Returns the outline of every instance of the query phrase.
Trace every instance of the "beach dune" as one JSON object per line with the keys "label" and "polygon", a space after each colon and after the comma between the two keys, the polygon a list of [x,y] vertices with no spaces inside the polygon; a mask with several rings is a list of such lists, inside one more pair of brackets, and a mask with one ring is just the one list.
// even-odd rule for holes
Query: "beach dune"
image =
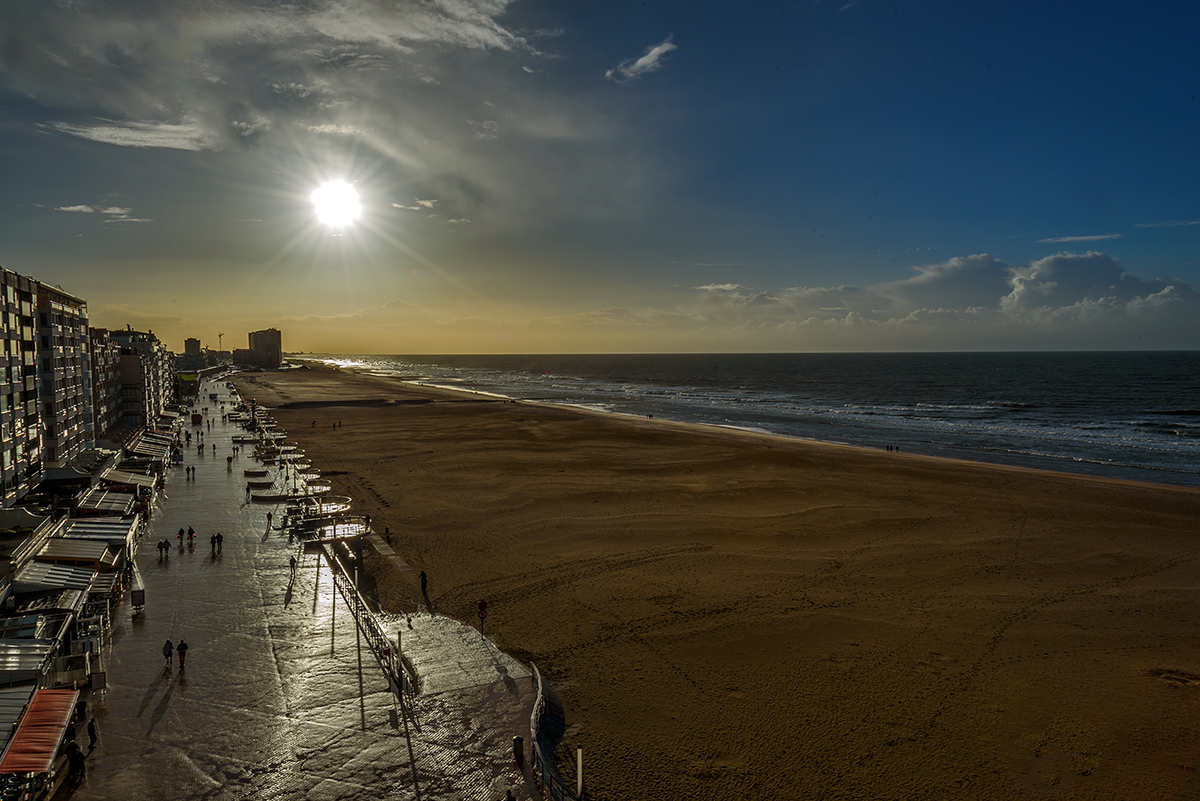
{"label": "beach dune", "polygon": [[568,747],[581,746],[592,799],[632,799],[1200,798],[1200,536],[1200,491],[945,460],[441,391],[313,364],[304,370],[239,375],[234,381],[244,396],[266,406],[340,492],[349,493],[411,571],[375,555],[369,563],[379,601],[388,610],[413,610],[422,602],[414,571],[426,570],[435,611],[474,623],[477,602],[489,603],[485,631],[505,651],[540,668],[566,704]]}

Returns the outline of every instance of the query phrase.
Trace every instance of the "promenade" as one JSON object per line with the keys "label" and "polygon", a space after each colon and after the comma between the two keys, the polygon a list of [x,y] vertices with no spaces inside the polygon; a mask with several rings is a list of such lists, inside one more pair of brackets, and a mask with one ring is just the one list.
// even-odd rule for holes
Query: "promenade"
{"label": "promenade", "polygon": [[[127,600],[118,607],[105,663],[108,689],[91,694],[88,712],[98,720],[99,743],[90,756],[85,782],[55,798],[94,799],[429,799],[499,799],[510,789],[518,799],[540,798],[530,776],[512,758],[512,736],[528,737],[532,690],[520,667],[458,623],[422,613],[412,618],[411,659],[439,677],[438,687],[409,698],[395,729],[390,720],[395,701],[365,643],[360,668],[353,617],[333,588],[329,569],[278,530],[268,529],[267,512],[279,523],[282,506],[245,503],[244,469],[257,465],[247,445],[229,464],[236,424],[222,423],[219,405],[208,402],[203,455],[198,455],[195,431],[183,465],[169,467],[165,495],[141,544],[136,563],[146,594],[145,611],[135,617]],[[186,669],[163,658],[164,641],[188,642]],[[492,673],[446,668],[482,660]],[[196,531],[193,544],[177,539],[179,528]],[[164,539],[170,542],[169,556],[161,558],[155,544]],[[210,540],[219,531],[224,540],[218,553]],[[288,561],[293,554],[300,563],[294,579]],[[408,631],[407,616],[392,622]],[[194,478],[187,478],[184,465],[195,466]]]}

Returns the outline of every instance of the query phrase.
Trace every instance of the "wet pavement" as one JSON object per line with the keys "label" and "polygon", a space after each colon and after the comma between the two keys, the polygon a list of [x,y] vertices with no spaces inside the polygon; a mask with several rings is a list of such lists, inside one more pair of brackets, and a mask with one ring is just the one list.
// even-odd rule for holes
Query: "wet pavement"
{"label": "wet pavement", "polygon": [[[96,717],[100,738],[82,784],[56,798],[255,799],[502,799],[509,788],[518,799],[540,798],[529,771],[513,759],[513,735],[528,737],[533,695],[528,671],[465,625],[423,614],[389,617],[389,631],[400,630],[403,652],[417,672],[420,692],[399,708],[365,643],[360,666],[352,615],[333,589],[329,568],[266,523],[269,510],[278,522],[283,506],[245,502],[245,468],[259,467],[248,444],[233,458],[231,435],[243,433],[236,423],[221,423],[220,408],[209,400],[204,455],[197,454],[196,426],[182,465],[169,468],[166,493],[141,544],[136,562],[146,594],[145,610],[135,616],[127,600],[116,610],[111,644],[103,659],[108,688],[92,694],[87,713]],[[161,649],[166,640],[188,643],[186,669],[165,660]],[[178,541],[176,531],[192,526],[198,535],[192,545]],[[170,542],[169,557],[161,558],[154,545],[163,538]],[[215,552],[210,537],[223,534],[222,550]],[[288,561],[293,554],[300,563],[293,580]],[[184,465],[195,466],[194,478],[186,478]]]}

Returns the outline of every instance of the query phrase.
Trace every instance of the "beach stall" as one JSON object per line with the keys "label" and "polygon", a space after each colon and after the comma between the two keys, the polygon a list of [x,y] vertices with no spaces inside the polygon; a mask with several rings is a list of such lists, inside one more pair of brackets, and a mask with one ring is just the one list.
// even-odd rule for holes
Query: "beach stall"
{"label": "beach stall", "polygon": [[77,512],[83,516],[92,515],[113,515],[123,517],[131,516],[136,500],[135,495],[128,493],[111,491],[100,488],[93,488],[80,499],[77,506]]}
{"label": "beach stall", "polygon": [[65,774],[66,759],[59,756],[65,729],[74,711],[79,692],[72,690],[37,690],[26,706],[17,726],[0,757],[0,792],[3,798],[26,799],[50,798]]}
{"label": "beach stall", "polygon": [[121,487],[144,491],[152,494],[157,482],[156,477],[148,474],[126,470],[113,469],[107,471],[99,477],[102,485],[112,487]]}
{"label": "beach stall", "polygon": [[33,683],[19,686],[0,688],[0,755],[5,751],[25,711],[37,688]]}
{"label": "beach stall", "polygon": [[[18,639],[0,639],[0,683],[7,685],[35,685],[41,687],[49,687],[55,685],[54,657],[57,647],[56,640],[44,638],[25,637]],[[35,615],[30,622],[30,615],[1,622],[6,623],[16,620],[27,626],[31,624],[36,628],[41,622]]]}
{"label": "beach stall", "polygon": [[117,556],[116,567],[123,568],[131,561],[135,553],[139,527],[136,519],[107,516],[94,517],[70,518],[60,522],[60,527],[51,536],[64,539],[106,542]]}
{"label": "beach stall", "polygon": [[105,540],[49,538],[35,557],[33,561],[64,566],[86,568],[90,571],[110,572],[114,570],[118,556]]}

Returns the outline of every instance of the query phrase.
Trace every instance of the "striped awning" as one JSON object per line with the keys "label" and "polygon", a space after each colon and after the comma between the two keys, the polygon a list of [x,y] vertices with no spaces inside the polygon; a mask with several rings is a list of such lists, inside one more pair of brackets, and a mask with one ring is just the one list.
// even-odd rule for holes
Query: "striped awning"
{"label": "striped awning", "polygon": [[79,692],[72,690],[38,690],[26,710],[0,761],[0,774],[19,773],[43,773],[48,772],[55,758],[67,724],[74,710]]}

